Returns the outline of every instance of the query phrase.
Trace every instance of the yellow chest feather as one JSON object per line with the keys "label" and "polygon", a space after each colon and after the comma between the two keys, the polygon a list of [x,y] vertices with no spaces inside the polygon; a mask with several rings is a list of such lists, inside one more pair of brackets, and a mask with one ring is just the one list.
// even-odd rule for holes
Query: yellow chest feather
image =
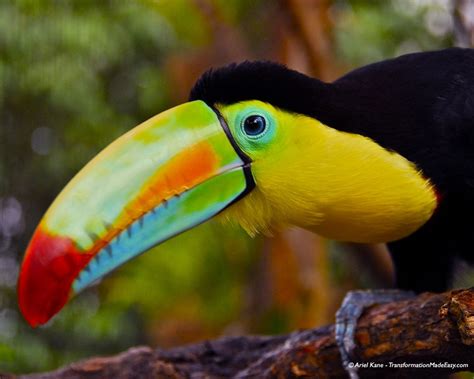
{"label": "yellow chest feather", "polygon": [[414,232],[432,216],[437,204],[433,187],[414,164],[395,152],[388,151],[369,138],[336,130],[308,117],[290,114],[279,110],[276,143],[252,157],[252,172],[257,185],[254,191],[224,212],[224,216],[235,219],[250,233],[269,232],[282,226],[295,225],[311,230],[331,239],[358,242],[387,242],[402,238]]}

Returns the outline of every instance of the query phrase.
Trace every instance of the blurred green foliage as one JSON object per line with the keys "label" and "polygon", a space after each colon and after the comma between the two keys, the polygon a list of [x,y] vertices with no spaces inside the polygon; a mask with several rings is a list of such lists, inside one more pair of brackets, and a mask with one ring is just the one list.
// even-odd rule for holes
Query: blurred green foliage
{"label": "blurred green foliage", "polygon": [[453,45],[452,18],[448,2],[440,0],[426,1],[396,0],[390,1],[350,0],[348,1],[336,1],[334,11],[338,22],[335,29],[336,48],[341,58],[355,66],[358,66],[404,54],[419,51],[433,50]]}
{"label": "blurred green foliage", "polygon": [[[247,287],[254,273],[261,245],[260,239],[251,240],[240,230],[210,222],[166,243],[120,269],[98,288],[92,288],[72,301],[56,318],[44,327],[32,330],[23,321],[16,307],[15,283],[19,260],[36,224],[50,202],[73,174],[104,146],[125,131],[154,114],[171,106],[173,88],[164,68],[167,57],[174,53],[199,50],[212,42],[210,23],[191,0],[91,1],[16,0],[0,2],[0,358],[0,370],[14,372],[30,372],[50,369],[85,356],[114,353],[136,344],[148,343],[165,345],[217,335],[227,330],[242,328],[241,320],[248,317]],[[444,11],[437,2],[415,6],[413,1],[352,1],[333,1],[334,36],[339,57],[350,67],[411,50],[439,48],[451,44],[452,35],[449,26],[443,30]],[[257,9],[276,6],[274,1],[217,0],[213,3],[221,12],[226,22],[239,30],[244,19],[252,19]],[[283,314],[277,310],[267,315],[259,331],[281,332],[289,325]],[[260,30],[271,30],[272,18],[263,18]],[[188,327],[186,336],[175,335],[184,329],[177,320]]]}

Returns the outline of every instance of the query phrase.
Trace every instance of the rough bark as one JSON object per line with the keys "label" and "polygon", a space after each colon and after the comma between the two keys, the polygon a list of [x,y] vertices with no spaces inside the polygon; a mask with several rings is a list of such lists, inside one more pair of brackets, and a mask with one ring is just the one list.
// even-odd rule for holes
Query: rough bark
{"label": "rough bark", "polygon": [[[296,378],[300,377],[321,378],[346,378],[334,337],[334,325],[316,329],[299,331],[287,335],[262,337],[258,336],[228,337],[168,350],[135,347],[116,356],[91,358],[48,373],[24,375],[22,379],[129,378]],[[360,370],[361,377],[373,378],[421,378],[425,377],[440,378],[457,371],[474,370],[474,288],[437,294],[426,293],[410,300],[374,306],[366,310],[359,321],[356,333],[356,350],[357,362],[388,365],[384,368],[369,368]],[[470,368],[440,369],[389,369],[390,362],[397,363],[459,363],[468,364]],[[16,378],[12,374],[5,378]]]}

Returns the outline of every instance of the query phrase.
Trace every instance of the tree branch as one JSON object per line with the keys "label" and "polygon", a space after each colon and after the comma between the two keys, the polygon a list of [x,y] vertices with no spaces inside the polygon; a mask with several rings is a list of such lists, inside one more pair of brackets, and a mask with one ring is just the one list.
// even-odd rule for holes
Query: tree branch
{"label": "tree branch", "polygon": [[[49,373],[25,375],[20,377],[24,379],[127,378],[135,377],[174,378],[293,378],[301,377],[324,378],[346,378],[334,337],[334,325],[315,329],[295,332],[288,335],[263,337],[257,336],[228,337],[168,350],[135,347],[116,356],[91,358]],[[437,294],[425,293],[413,299],[370,307],[359,320],[356,335],[357,347],[355,353],[360,363],[365,362],[384,364],[386,368],[360,368],[361,377],[407,378],[414,377],[442,378],[453,372],[474,370],[474,288]],[[389,368],[390,363],[462,363],[470,366],[450,369]],[[16,378],[7,374],[4,378]]]}

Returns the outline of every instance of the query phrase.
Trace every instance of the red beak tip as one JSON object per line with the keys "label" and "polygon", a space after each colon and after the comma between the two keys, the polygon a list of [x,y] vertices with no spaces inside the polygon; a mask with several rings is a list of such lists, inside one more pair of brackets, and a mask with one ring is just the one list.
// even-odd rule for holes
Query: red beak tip
{"label": "red beak tip", "polygon": [[18,286],[18,298],[19,308],[23,316],[29,325],[33,328],[35,328],[47,322],[56,312],[52,312],[47,302],[43,296],[37,296],[39,293],[31,288],[36,284],[28,280],[28,270],[24,271],[22,270]]}
{"label": "red beak tip", "polygon": [[63,308],[70,296],[71,286],[80,271],[90,260],[91,254],[79,252],[70,238],[53,236],[40,227],[36,231],[29,245],[22,264],[18,284],[18,297],[19,307],[24,317],[31,327],[36,327],[45,323]]}

